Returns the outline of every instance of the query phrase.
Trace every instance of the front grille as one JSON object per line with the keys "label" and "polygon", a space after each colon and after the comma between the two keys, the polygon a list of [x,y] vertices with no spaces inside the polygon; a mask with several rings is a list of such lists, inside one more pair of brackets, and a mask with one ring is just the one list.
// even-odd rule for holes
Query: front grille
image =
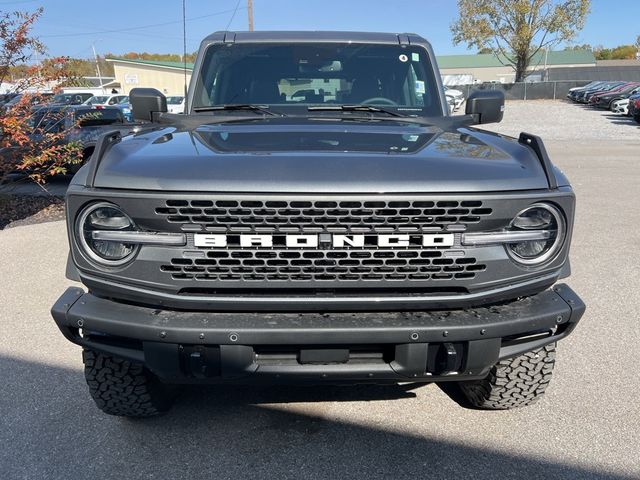
{"label": "front grille", "polygon": [[408,201],[362,200],[322,201],[245,200],[167,200],[164,206],[155,208],[155,213],[173,224],[202,226],[209,231],[232,232],[295,232],[314,233],[319,232],[342,233],[346,232],[355,233],[409,232],[439,230],[455,224],[462,225],[478,223],[492,214],[492,209],[485,207],[481,201],[475,200],[457,201],[453,200],[439,201],[420,200]]}
{"label": "front grille", "polygon": [[174,280],[227,281],[321,282],[396,281],[436,281],[457,279],[472,280],[477,273],[485,270],[486,266],[472,257],[448,258],[443,250],[405,250],[377,249],[372,251],[364,250],[316,250],[308,251],[277,249],[272,250],[242,249],[207,250],[205,258],[174,258],[160,267],[161,271],[170,274]]}

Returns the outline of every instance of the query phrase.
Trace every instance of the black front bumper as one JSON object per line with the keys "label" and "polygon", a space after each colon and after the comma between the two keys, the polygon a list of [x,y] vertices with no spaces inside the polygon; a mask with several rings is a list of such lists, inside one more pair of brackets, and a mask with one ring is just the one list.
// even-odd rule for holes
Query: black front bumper
{"label": "black front bumper", "polygon": [[52,314],[63,335],[78,345],[140,362],[165,381],[176,383],[213,383],[223,381],[260,381],[353,382],[358,381],[381,382],[464,380],[483,377],[497,360],[514,356],[559,340],[571,332],[585,311],[585,305],[567,285],[557,285],[551,290],[503,304],[471,309],[415,312],[307,313],[229,313],[163,310],[122,303],[97,297],[78,288],[69,288],[52,307]]}

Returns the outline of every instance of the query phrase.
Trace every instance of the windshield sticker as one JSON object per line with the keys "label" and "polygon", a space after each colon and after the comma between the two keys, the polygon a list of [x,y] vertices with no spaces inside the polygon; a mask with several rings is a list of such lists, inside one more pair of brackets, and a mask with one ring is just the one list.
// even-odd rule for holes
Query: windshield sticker
{"label": "windshield sticker", "polygon": [[423,81],[417,80],[415,83],[415,90],[417,94],[424,94],[426,91],[425,86],[425,82]]}
{"label": "windshield sticker", "polygon": [[419,135],[412,135],[404,134],[406,135],[402,135],[403,140],[410,142],[415,142],[419,139]]}
{"label": "windshield sticker", "polygon": [[417,53],[412,53],[411,56],[412,62],[419,62],[420,60],[419,54]]}
{"label": "windshield sticker", "polygon": [[399,56],[399,60],[402,62],[407,62],[408,60],[408,59],[407,55],[403,54],[402,54],[400,55]]}

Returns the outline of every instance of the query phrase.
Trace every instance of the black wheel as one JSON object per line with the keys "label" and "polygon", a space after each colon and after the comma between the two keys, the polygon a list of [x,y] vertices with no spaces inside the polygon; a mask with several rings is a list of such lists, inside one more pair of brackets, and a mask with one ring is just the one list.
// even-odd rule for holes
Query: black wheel
{"label": "black wheel", "polygon": [[492,410],[503,410],[530,405],[538,400],[544,393],[552,377],[552,373],[555,362],[556,345],[554,343],[544,347],[531,351],[517,357],[500,361],[495,365],[485,379],[465,382],[460,382],[459,386],[465,398],[473,407]]}
{"label": "black wheel", "polygon": [[113,415],[131,417],[147,417],[157,415],[166,411],[171,407],[174,397],[168,386],[164,385],[142,365],[120,358],[85,349],[83,353],[83,357],[85,378],[92,397],[99,409],[108,414]]}

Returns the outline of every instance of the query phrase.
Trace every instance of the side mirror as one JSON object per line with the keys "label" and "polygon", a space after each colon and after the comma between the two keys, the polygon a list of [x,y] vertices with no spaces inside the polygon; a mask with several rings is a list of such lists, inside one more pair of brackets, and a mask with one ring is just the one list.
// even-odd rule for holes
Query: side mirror
{"label": "side mirror", "polygon": [[478,124],[497,123],[501,121],[503,117],[505,100],[504,93],[498,90],[485,90],[473,92],[466,101],[466,107],[465,114],[474,116],[474,123]]}
{"label": "side mirror", "polygon": [[135,88],[130,91],[129,98],[130,103],[134,120],[153,122],[158,113],[162,113],[167,112],[167,105],[166,98],[161,92],[156,89],[150,88]]}

